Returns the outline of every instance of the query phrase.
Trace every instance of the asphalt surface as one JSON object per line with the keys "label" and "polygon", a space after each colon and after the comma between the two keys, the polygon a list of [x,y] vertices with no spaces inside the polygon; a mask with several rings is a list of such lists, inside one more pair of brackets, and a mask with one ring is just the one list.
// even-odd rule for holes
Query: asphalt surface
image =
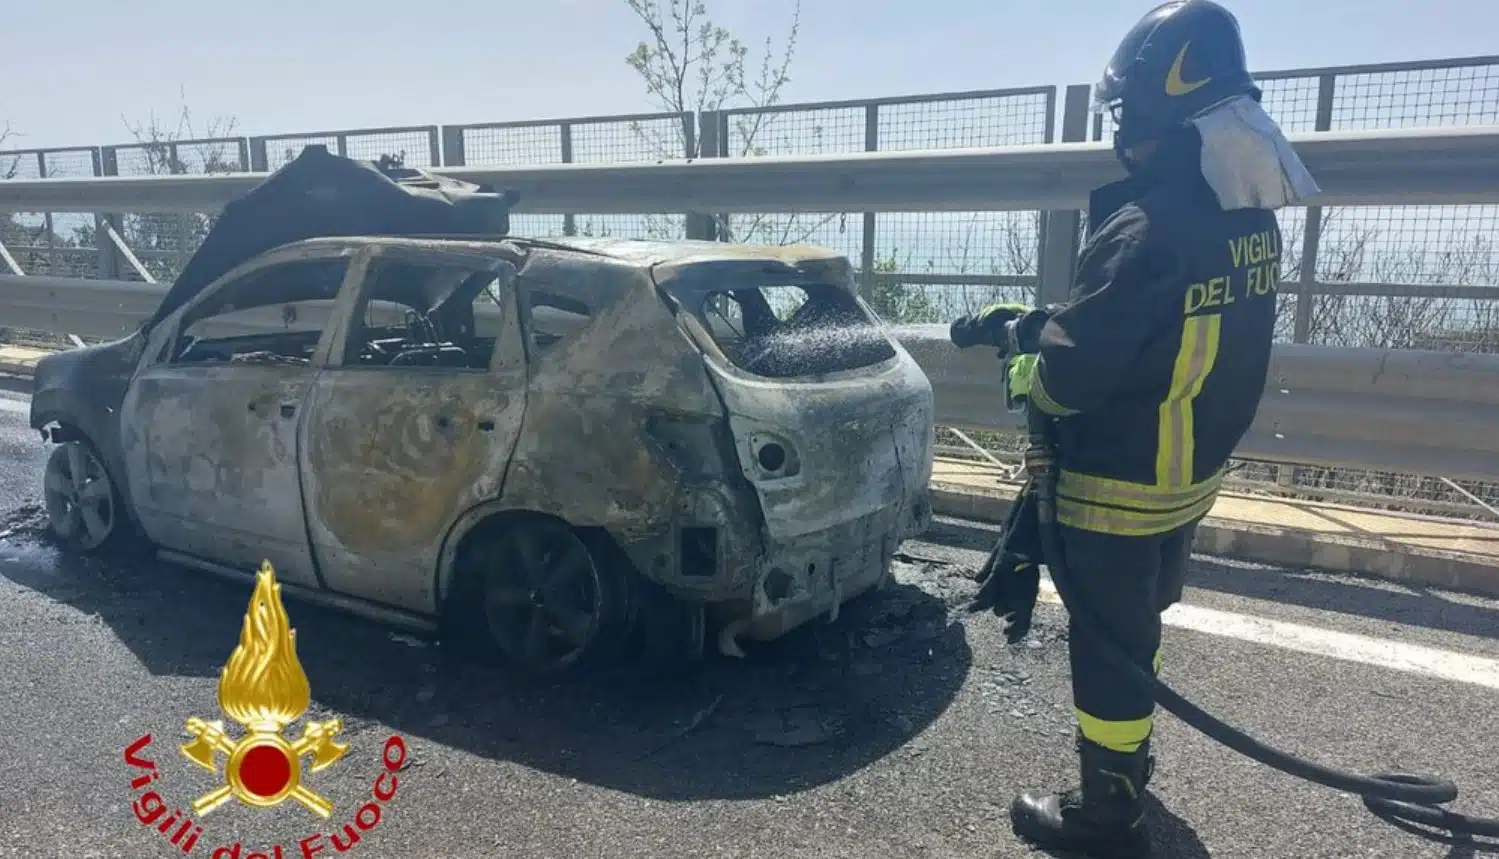
{"label": "asphalt surface", "polygon": [[[992,618],[961,612],[992,531],[945,520],[923,541],[906,544],[895,587],[850,607],[840,619],[752,652],[746,661],[714,659],[689,679],[619,679],[556,688],[526,684],[375,624],[289,601],[299,654],[314,692],[311,718],[342,717],[348,755],[306,782],[336,806],[325,822],[293,802],[265,812],[231,803],[202,817],[192,857],[231,857],[217,846],[242,841],[241,859],[280,843],[283,859],[302,856],[299,839],[342,832],[373,791],[386,738],[399,733],[409,755],[378,821],[345,855],[364,857],[1018,857],[1043,855],[1015,842],[1005,808],[1016,789],[1058,785],[1074,776],[1063,610],[1043,602],[1030,643],[1007,648]],[[0,830],[0,857],[166,857],[182,853],[136,819],[131,807],[148,790],[180,809],[221,782],[177,751],[187,717],[218,718],[216,676],[237,640],[251,588],[153,562],[81,560],[55,552],[42,533],[36,494],[45,447],[25,427],[24,410],[0,406],[0,553]],[[1490,688],[1173,627],[1166,630],[1164,678],[1211,711],[1285,749],[1364,772],[1399,770],[1441,773],[1461,785],[1458,810],[1499,815],[1499,693]],[[1237,757],[1164,714],[1159,722],[1151,820],[1163,857],[1465,857],[1485,854],[1424,842],[1371,818],[1356,798],[1299,782]],[[1499,603],[1230,562],[1197,558],[1186,605],[1499,659]],[[147,733],[158,778],[136,790],[123,750]],[[315,857],[337,855],[325,839]]]}

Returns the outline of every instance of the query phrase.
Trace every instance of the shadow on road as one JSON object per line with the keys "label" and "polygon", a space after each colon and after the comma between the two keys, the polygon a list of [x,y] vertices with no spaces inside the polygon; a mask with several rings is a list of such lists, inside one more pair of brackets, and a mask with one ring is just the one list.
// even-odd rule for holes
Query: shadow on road
{"label": "shadow on road", "polygon": [[[1371,579],[1366,584],[1340,573],[1341,581],[1319,571],[1277,569],[1267,573],[1257,571],[1253,564],[1233,563],[1206,556],[1194,555],[1187,579],[1187,586],[1226,594],[1387,621],[1415,627],[1487,637],[1499,637],[1499,609],[1459,601],[1418,586],[1385,584]],[[988,552],[998,536],[998,530],[954,520],[939,520],[923,539],[956,547]]]}
{"label": "shadow on road", "polygon": [[1149,795],[1147,801],[1147,819],[1152,829],[1154,848],[1153,856],[1157,859],[1206,859],[1212,855],[1190,824],[1170,811],[1153,795]]}
{"label": "shadow on road", "polygon": [[[490,759],[500,759],[640,796],[665,800],[765,798],[793,793],[833,781],[883,758],[932,722],[948,707],[963,685],[972,659],[962,626],[948,617],[948,600],[910,584],[898,584],[850,604],[834,624],[817,622],[773,644],[758,647],[743,661],[713,658],[691,677],[668,680],[621,679],[553,686],[531,684],[447,653],[438,643],[400,636],[383,626],[287,599],[300,659],[311,682],[314,704],[308,718],[326,718],[320,707],[344,714],[346,736],[391,729]],[[217,677],[237,641],[253,583],[236,584],[155,561],[104,562],[57,553],[49,547],[8,544],[0,576],[102,619],[147,669],[155,675]]]}

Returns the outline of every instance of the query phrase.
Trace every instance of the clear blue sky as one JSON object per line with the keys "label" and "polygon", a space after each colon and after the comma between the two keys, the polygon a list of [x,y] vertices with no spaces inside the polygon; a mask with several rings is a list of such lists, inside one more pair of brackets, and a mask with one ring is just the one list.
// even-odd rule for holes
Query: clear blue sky
{"label": "clear blue sky", "polygon": [[[177,113],[182,93],[198,117],[233,116],[242,135],[381,126],[515,120],[640,111],[652,107],[624,58],[644,33],[622,0],[450,0],[428,4],[303,0],[252,0],[242,3],[171,0],[73,0],[65,4],[13,0],[3,17],[4,47],[0,52],[0,119],[19,133],[5,148],[128,142],[125,121]],[[1092,82],[1125,29],[1153,4],[1147,0],[804,0],[800,44],[785,100],[814,100],[998,87]],[[1256,70],[1473,55],[1499,51],[1499,1],[1482,0],[1228,0],[1245,30],[1251,64]],[[792,0],[708,0],[718,20],[757,49],[767,35],[783,36]]]}

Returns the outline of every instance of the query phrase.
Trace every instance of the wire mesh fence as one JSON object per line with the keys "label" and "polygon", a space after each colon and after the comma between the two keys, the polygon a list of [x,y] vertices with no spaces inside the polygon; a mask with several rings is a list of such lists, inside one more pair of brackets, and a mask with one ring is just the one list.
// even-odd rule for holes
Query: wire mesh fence
{"label": "wire mesh fence", "polygon": [[[812,242],[844,251],[867,274],[863,290],[881,314],[903,322],[933,321],[957,307],[973,306],[1029,289],[1026,299],[1033,299],[1037,266],[1039,212],[972,212],[968,213],[840,213],[817,216],[784,214],[718,216],[720,238],[731,241],[762,243]],[[719,116],[719,155],[739,157],[1006,146],[1049,143],[1055,139],[1057,87],[1028,88],[790,105],[723,111]],[[1033,280],[1015,283],[1015,276],[1030,276]]]}
{"label": "wire mesh fence", "polygon": [[[755,156],[1036,144],[1055,140],[1058,87],[1011,89],[725,110],[715,140],[701,140],[694,114],[661,113],[465,125],[341,130],[200,141],[164,141],[105,148],[116,152],[118,175],[277,169],[310,144],[361,160],[387,159],[410,166],[638,162],[692,155]],[[1480,288],[1494,286],[1493,207],[1416,207],[1384,210],[1372,208],[1317,212],[1316,285],[1285,290],[1281,337],[1323,344],[1494,350],[1493,297]],[[961,290],[912,282],[925,297],[911,306],[945,310],[1014,294],[1017,287],[973,279],[1036,275],[1038,264],[1038,212],[719,216],[718,239],[778,243],[807,240],[842,250],[887,287],[901,274],[959,276]],[[1262,73],[1266,107],[1288,131],[1499,122],[1499,57]],[[37,271],[97,273],[97,260],[71,245],[94,242],[87,219],[75,217],[61,227],[43,213],[25,213],[0,222],[0,242],[21,252]],[[516,233],[681,239],[686,216],[517,215],[512,222]],[[153,276],[168,280],[201,238],[207,216],[141,216],[130,219],[132,246]],[[1300,282],[1298,249],[1307,236],[1307,211],[1299,208],[1281,214],[1287,241],[1286,280]],[[50,175],[76,175],[95,149],[47,153]],[[19,166],[18,177],[37,177],[39,153],[8,153],[0,162],[0,173]],[[1366,294],[1356,284],[1410,284],[1409,294]],[[1102,140],[1113,129],[1106,112],[1096,117],[1091,137]]]}
{"label": "wire mesh fence", "polygon": [[[696,116],[689,113],[651,113],[605,117],[588,117],[552,120],[472,124],[443,127],[445,165],[534,165],[576,163],[639,163],[697,155]],[[676,239],[685,237],[685,215],[542,215],[518,213],[510,218],[513,233],[541,237],[571,235],[650,239]]]}
{"label": "wire mesh fence", "polygon": [[[101,220],[99,228],[106,233],[104,241],[114,242],[107,233],[112,228],[136,258],[115,266],[109,276],[127,280],[145,280],[136,263],[157,282],[171,283],[196,251],[216,219],[215,212],[185,213],[118,213]],[[242,172],[250,169],[249,144],[244,138],[223,137],[188,140],[155,140],[105,147],[102,152],[103,175],[114,176],[209,175]]]}
{"label": "wire mesh fence", "polygon": [[[0,274],[43,275],[66,277],[96,277],[98,253],[95,243],[94,218],[71,213],[16,212],[0,214]],[[79,178],[100,175],[100,150],[94,147],[69,147],[0,152],[0,180],[16,179]],[[74,344],[64,333],[8,327],[0,327],[0,342],[42,348],[66,348]]]}
{"label": "wire mesh fence", "polygon": [[274,171],[294,159],[308,146],[321,146],[338,155],[358,160],[376,162],[384,159],[402,166],[418,168],[441,166],[442,162],[439,127],[435,126],[420,126],[320,132],[254,137],[248,142],[253,168],[260,171]]}
{"label": "wire mesh fence", "polygon": [[[94,276],[96,254],[91,217],[68,213],[18,212],[0,215],[0,244],[8,250],[8,257],[0,260],[0,273],[86,277]],[[91,146],[0,152],[0,179],[80,178],[100,175],[99,149]]]}

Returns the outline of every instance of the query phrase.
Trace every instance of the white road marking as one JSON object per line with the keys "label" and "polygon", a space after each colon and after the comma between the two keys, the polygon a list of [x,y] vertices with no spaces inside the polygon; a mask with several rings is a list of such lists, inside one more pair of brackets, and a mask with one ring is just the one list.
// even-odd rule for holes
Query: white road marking
{"label": "white road marking", "polygon": [[21,414],[29,414],[30,410],[30,402],[25,400],[19,400],[0,397],[0,411]]}
{"label": "white road marking", "polygon": [[[1499,690],[1499,660],[1386,639],[1358,635],[1179,603],[1166,611],[1162,617],[1165,625],[1284,649]],[[1043,577],[1041,585],[1041,600],[1057,604],[1061,602],[1051,581]]]}

